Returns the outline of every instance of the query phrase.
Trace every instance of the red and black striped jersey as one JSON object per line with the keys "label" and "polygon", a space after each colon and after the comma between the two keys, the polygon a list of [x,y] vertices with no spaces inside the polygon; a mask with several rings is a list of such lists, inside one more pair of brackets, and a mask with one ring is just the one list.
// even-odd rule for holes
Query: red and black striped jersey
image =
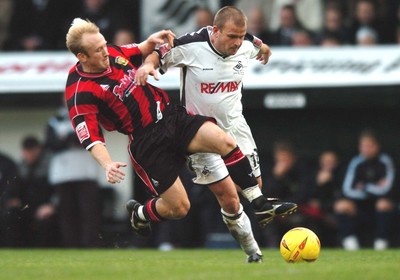
{"label": "red and black striped jersey", "polygon": [[65,96],[72,124],[83,147],[89,149],[98,142],[105,143],[101,127],[109,131],[115,130],[127,135],[137,134],[145,127],[162,119],[162,112],[169,103],[169,98],[166,92],[152,85],[140,86],[135,84],[134,79],[137,68],[142,64],[142,56],[140,50],[136,44],[122,46],[108,45],[110,65],[108,69],[98,74],[91,74],[83,72],[79,62],[70,70],[67,81]]}

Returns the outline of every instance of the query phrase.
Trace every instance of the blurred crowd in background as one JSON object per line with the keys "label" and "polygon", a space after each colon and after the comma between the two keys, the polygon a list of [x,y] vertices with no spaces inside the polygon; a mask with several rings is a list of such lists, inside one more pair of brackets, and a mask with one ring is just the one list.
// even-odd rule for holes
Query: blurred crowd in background
{"label": "blurred crowd in background", "polygon": [[[352,45],[391,44],[400,43],[400,14],[398,1],[393,0],[270,0],[230,1],[221,1],[221,5],[235,5],[243,8],[248,16],[248,21],[249,32],[259,37],[270,45],[286,46],[337,45]],[[23,0],[0,0],[0,49],[5,51],[60,50],[65,50],[65,34],[73,18],[78,17],[87,18],[95,22],[101,29],[107,40],[117,44],[134,41],[141,41],[150,34],[142,34],[143,25],[151,22],[152,15],[141,15],[142,1],[136,0]],[[198,28],[211,23],[214,11],[207,6],[208,1],[204,1],[180,1],[182,8],[192,3],[187,10],[187,17],[196,17]],[[174,31],[174,26],[161,25],[165,28],[170,28]],[[165,6],[170,2],[165,1]],[[194,30],[185,30],[189,32]]]}
{"label": "blurred crowd in background", "polygon": [[[116,230],[111,240],[107,239],[107,215],[105,210],[109,194],[98,186],[97,177],[104,175],[92,163],[87,152],[80,148],[63,106],[55,116],[49,120],[43,143],[35,137],[27,135],[21,142],[21,162],[16,162],[0,153],[0,247],[101,247],[114,246],[157,247],[163,250],[184,247],[236,247],[222,221],[218,204],[208,188],[193,185],[190,170],[182,170],[182,174],[192,206],[188,216],[181,221],[173,221],[155,226],[152,239],[136,239],[130,231],[128,221]],[[350,162],[344,162],[337,150],[328,149],[311,161],[305,161],[297,156],[295,143],[283,139],[271,147],[272,160],[262,159],[263,192],[268,196],[299,203],[299,212],[283,219],[276,219],[264,229],[260,229],[254,221],[251,211],[247,211],[253,223],[254,234],[262,247],[278,247],[281,235],[293,226],[307,226],[320,236],[323,246],[340,247],[353,251],[365,245],[380,250],[399,245],[398,185],[395,169],[391,156],[381,151],[379,135],[369,130],[360,134],[358,152]],[[272,46],[319,46],[400,44],[400,5],[398,0],[273,0],[269,1],[221,1],[221,5],[236,5],[244,8],[248,17],[248,31]],[[74,17],[88,18],[99,26],[108,41],[118,45],[141,41],[145,37],[140,26],[144,16],[140,12],[141,1],[116,0],[0,0],[0,51],[15,51],[65,50],[65,33]],[[192,1],[196,3],[192,11],[197,27],[212,25],[213,11],[200,1]],[[148,199],[140,180],[136,178],[133,188],[137,200]],[[242,200],[246,210],[248,205]]]}

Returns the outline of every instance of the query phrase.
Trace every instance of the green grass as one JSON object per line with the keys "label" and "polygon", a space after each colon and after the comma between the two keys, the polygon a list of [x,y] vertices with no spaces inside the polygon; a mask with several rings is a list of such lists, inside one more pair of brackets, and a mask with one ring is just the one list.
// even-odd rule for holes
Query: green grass
{"label": "green grass", "polygon": [[0,279],[42,279],[52,279],[56,280],[69,279],[116,279],[138,279],[142,280],[153,279],[161,280],[172,279],[205,279],[209,280],[216,279],[234,280],[239,279],[269,279],[273,280],[282,279],[288,280],[313,279],[338,279],[342,280],[349,279],[353,280],[362,279],[400,279],[400,250],[389,250],[381,252],[370,250],[362,250],[355,252],[347,252],[342,250],[322,249],[319,259],[313,263],[305,263],[289,264],[284,262],[277,249],[264,249],[264,264],[244,264],[245,257],[242,251],[234,249],[230,250],[176,250],[168,252],[161,252],[156,250],[128,249],[60,250],[56,249],[42,250],[8,250],[2,249],[0,253]]}

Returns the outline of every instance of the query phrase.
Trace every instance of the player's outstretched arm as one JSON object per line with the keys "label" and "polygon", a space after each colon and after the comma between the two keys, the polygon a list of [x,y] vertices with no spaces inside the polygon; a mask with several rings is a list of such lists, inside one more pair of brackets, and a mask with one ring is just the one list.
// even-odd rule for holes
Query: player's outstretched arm
{"label": "player's outstretched arm", "polygon": [[158,72],[157,69],[159,66],[159,57],[158,53],[154,51],[146,57],[145,61],[143,63],[140,67],[136,72],[134,79],[136,84],[144,86],[146,83],[149,75],[153,76],[155,80],[159,80]]}
{"label": "player's outstretched arm", "polygon": [[127,166],[127,164],[122,162],[116,162],[112,161],[111,157],[107,149],[104,145],[99,143],[100,144],[95,144],[90,150],[90,152],[93,158],[102,166],[105,171],[106,178],[108,182],[112,184],[121,182],[125,177],[125,173],[119,168]]}
{"label": "player's outstretched arm", "polygon": [[268,63],[269,58],[272,54],[271,50],[269,46],[265,44],[262,44],[260,51],[257,56],[257,60],[258,60],[264,65]]}
{"label": "player's outstretched arm", "polygon": [[172,46],[175,35],[171,30],[162,30],[152,34],[144,41],[138,45],[139,48],[144,58],[145,57],[146,57],[153,52],[153,51],[158,44],[168,43]]}

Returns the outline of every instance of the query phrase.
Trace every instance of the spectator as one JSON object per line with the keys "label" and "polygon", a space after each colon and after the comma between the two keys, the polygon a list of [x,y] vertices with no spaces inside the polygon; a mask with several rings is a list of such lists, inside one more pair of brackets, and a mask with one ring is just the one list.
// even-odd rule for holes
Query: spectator
{"label": "spectator", "polygon": [[19,167],[19,173],[20,189],[14,196],[20,206],[19,209],[19,217],[21,220],[20,228],[23,240],[23,246],[44,247],[51,247],[58,246],[59,239],[56,214],[56,209],[53,203],[53,198],[54,191],[48,180],[48,171],[50,156],[44,149],[42,145],[36,137],[32,136],[28,136],[23,139],[21,147],[22,161]]}
{"label": "spectator", "polygon": [[366,233],[374,232],[374,249],[381,250],[388,248],[395,204],[391,195],[393,191],[393,183],[395,175],[395,171],[391,157],[381,151],[378,139],[374,132],[370,131],[365,131],[360,135],[359,142],[359,150],[360,154],[352,159],[348,167],[342,187],[343,197],[336,202],[334,206],[338,221],[339,236],[342,242],[342,246],[347,250],[358,250],[360,246],[359,238],[363,237],[366,245]]}
{"label": "spectator", "polygon": [[292,42],[292,46],[301,47],[305,47],[314,45],[314,40],[312,34],[308,31],[304,29],[301,29],[294,32],[293,32],[291,40]]}
{"label": "spectator", "polygon": [[324,150],[319,156],[318,165],[314,174],[310,198],[306,206],[301,211],[310,218],[310,226],[316,232],[320,239],[322,244],[326,246],[337,247],[337,236],[336,238],[337,231],[336,222],[334,217],[333,202],[340,196],[340,188],[343,176],[341,171],[339,157],[337,153],[333,150]]}
{"label": "spectator", "polygon": [[135,36],[133,32],[128,29],[124,28],[119,28],[121,29],[116,30],[115,34],[113,38],[113,44],[120,46],[134,43],[135,41]]}
{"label": "spectator", "polygon": [[311,172],[308,166],[297,158],[295,147],[292,142],[284,140],[274,143],[273,153],[274,163],[267,173],[263,190],[266,197],[276,197],[283,201],[292,201],[299,205],[299,211],[282,219],[276,219],[262,231],[262,235],[264,238],[264,245],[272,247],[278,246],[280,239],[286,231],[293,227],[303,225],[305,221],[301,210],[308,200],[311,189],[309,189],[311,178],[310,176]]}
{"label": "spectator", "polygon": [[15,247],[22,244],[19,243],[21,239],[19,235],[21,233],[18,229],[18,210],[21,206],[21,202],[17,198],[13,197],[11,193],[15,193],[15,189],[18,189],[17,179],[18,171],[17,164],[9,157],[4,154],[0,153],[0,247]]}
{"label": "spectator", "polygon": [[282,16],[279,14],[282,9],[288,6],[292,7],[301,26],[302,27],[312,32],[316,32],[322,28],[323,20],[323,0],[274,0],[272,6],[271,10],[270,23],[270,30],[276,31],[281,24],[282,20]]}
{"label": "spectator", "polygon": [[292,36],[294,32],[303,28],[302,24],[299,21],[296,15],[295,8],[293,5],[287,5],[282,7],[280,11],[280,20],[278,29],[272,33],[272,38],[271,45],[289,46],[292,45]]}
{"label": "spectator", "polygon": [[323,47],[331,47],[340,46],[342,45],[342,41],[338,38],[334,36],[330,36],[328,35],[320,39],[319,44]]}
{"label": "spectator", "polygon": [[363,27],[358,30],[356,34],[356,44],[360,46],[367,46],[376,45],[378,42],[378,34],[372,29],[368,27]]}
{"label": "spectator", "polygon": [[25,51],[48,50],[59,48],[59,43],[63,38],[65,23],[75,11],[77,0],[72,1],[62,0],[14,0],[14,6],[9,27],[9,35],[5,45],[5,50],[21,50]]}
{"label": "spectator", "polygon": [[80,13],[77,13],[75,16],[91,20],[93,22],[97,24],[102,31],[106,39],[110,40],[114,38],[116,31],[122,28],[126,30],[129,25],[128,19],[126,16],[126,11],[119,7],[124,7],[124,6],[117,5],[114,1],[112,2],[108,0],[83,0],[82,5],[80,9]]}
{"label": "spectator", "polygon": [[49,119],[47,127],[46,138],[46,147],[54,153],[49,168],[49,177],[50,181],[54,186],[59,198],[59,218],[62,241],[62,245],[66,247],[99,247],[102,245],[99,238],[101,229],[100,198],[98,178],[101,176],[100,171],[96,163],[84,149],[82,149],[70,122],[67,109],[63,106],[55,116]]}
{"label": "spectator", "polygon": [[12,13],[13,13],[13,5],[12,0],[1,0],[0,3],[0,49],[1,51],[4,47],[4,43],[6,40],[8,36],[9,25]]}
{"label": "spectator", "polygon": [[197,29],[199,29],[205,26],[212,26],[213,24],[214,17],[213,13],[209,8],[203,7],[198,7],[195,14],[196,20]]}
{"label": "spectator", "polygon": [[352,43],[357,43],[357,33],[363,28],[368,28],[374,31],[376,35],[376,42],[380,44],[385,43],[394,43],[395,39],[395,28],[393,20],[391,15],[389,12],[385,18],[378,16],[378,11],[374,1],[370,0],[360,0],[356,2],[355,10],[355,14],[350,27]]}
{"label": "spectator", "polygon": [[317,39],[318,43],[322,45],[322,41],[329,41],[326,39],[331,38],[331,39],[335,38],[335,41],[340,42],[340,44],[349,44],[351,40],[350,39],[350,30],[346,26],[343,20],[342,14],[339,8],[335,6],[328,6],[325,11],[325,16],[324,23],[323,27],[321,31],[317,33]]}
{"label": "spectator", "polygon": [[265,17],[262,10],[259,8],[254,8],[250,10],[248,17],[248,32],[253,35],[257,37],[267,44],[271,41],[271,35],[269,31],[268,30]]}

